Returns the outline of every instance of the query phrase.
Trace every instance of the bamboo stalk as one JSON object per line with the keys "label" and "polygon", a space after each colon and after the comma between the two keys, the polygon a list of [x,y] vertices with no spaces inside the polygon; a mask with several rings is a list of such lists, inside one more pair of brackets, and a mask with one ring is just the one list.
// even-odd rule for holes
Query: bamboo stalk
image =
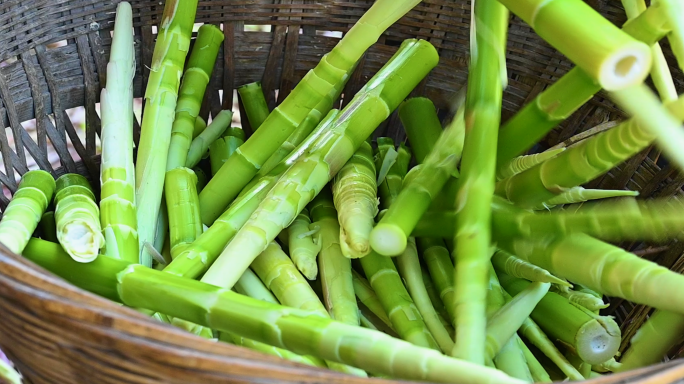
{"label": "bamboo stalk", "polygon": [[455,295],[455,318],[456,344],[450,355],[483,365],[485,358],[486,302],[486,286],[491,250],[491,235],[490,230],[491,202],[494,191],[495,169],[495,156],[501,108],[503,88],[506,84],[505,51],[509,15],[507,10],[498,2],[490,0],[479,0],[474,4],[472,22],[475,35],[471,37],[471,62],[466,99],[466,134],[461,165],[460,190],[457,199],[456,233],[453,240],[456,244],[454,281]]}
{"label": "bamboo stalk", "polygon": [[223,136],[215,140],[209,147],[210,160],[212,176],[216,174],[225,161],[236,151],[238,147],[244,143],[245,137],[245,133],[241,128],[235,127],[231,127],[224,132]]}
{"label": "bamboo stalk", "polygon": [[[678,96],[669,67],[659,43],[655,42],[651,47],[653,62],[650,74],[654,84],[660,95],[663,102],[670,102],[676,100]],[[622,0],[622,4],[629,20],[632,20],[645,11],[647,8],[644,0]],[[656,1],[652,6],[660,6]]]}
{"label": "bamboo stalk", "polygon": [[188,151],[185,166],[189,168],[195,167],[206,153],[212,143],[222,136],[224,132],[228,129],[232,121],[232,111],[228,110],[223,110],[218,113],[204,131],[193,140]]}
{"label": "bamboo stalk", "polygon": [[168,0],[165,4],[153,54],[150,75],[145,92],[145,106],[135,167],[137,220],[139,245],[141,254],[140,262],[149,268],[152,264],[152,256],[146,249],[145,244],[153,244],[156,225],[161,205],[169,147],[181,76],[190,43],[197,5],[197,0]]}
{"label": "bamboo stalk", "polygon": [[499,246],[515,253],[519,257],[544,268],[558,276],[583,285],[591,289],[609,296],[620,297],[639,304],[643,304],[667,311],[684,314],[684,300],[678,295],[662,295],[663,290],[675,292],[684,287],[684,276],[669,270],[651,261],[641,258],[613,245],[601,241],[584,234],[573,234],[563,237],[544,237],[535,239],[523,238],[513,239],[499,238]]}
{"label": "bamboo stalk", "polygon": [[179,167],[167,172],[165,183],[166,199],[168,209],[170,250],[173,259],[194,242],[203,232],[202,226],[199,216],[199,206],[196,186],[197,182],[197,178],[195,174],[191,169],[183,167]]}
{"label": "bamboo stalk", "polygon": [[440,321],[427,293],[422,277],[420,263],[418,256],[418,252],[416,248],[415,239],[410,238],[407,249],[397,257],[397,266],[411,297],[423,318],[424,322],[443,353],[449,353],[453,347],[454,343],[446,328]]}
{"label": "bamboo stalk", "polygon": [[[657,135],[657,131],[652,131],[649,126],[636,119],[630,119],[611,129],[583,141],[576,146],[568,149],[555,157],[523,172],[497,182],[497,193],[523,208],[534,207],[572,188],[583,184],[603,174],[641,151],[653,142]],[[670,112],[676,115],[679,122],[684,121],[684,96],[676,101],[667,105]],[[670,128],[674,128],[674,123],[670,124],[671,120],[665,116]],[[637,93],[644,93],[637,89]],[[660,132],[665,135],[665,130]],[[647,124],[653,125],[651,121]],[[642,115],[642,119],[647,118]]]}
{"label": "bamboo stalk", "polygon": [[297,268],[308,280],[315,280],[318,274],[318,267],[316,259],[321,250],[321,244],[314,241],[314,234],[321,229],[312,224],[308,211],[305,207],[297,216],[291,225],[287,228],[290,257]]}
{"label": "bamboo stalk", "polygon": [[632,87],[608,93],[611,98],[640,125],[655,137],[655,142],[672,163],[680,169],[684,169],[684,155],[681,150],[684,145],[684,136],[682,122],[677,113],[671,113],[660,101],[653,91],[644,84],[640,84]]}
{"label": "bamboo stalk", "polygon": [[101,229],[99,208],[95,202],[95,195],[86,178],[78,174],[69,173],[57,178],[55,192],[55,218],[58,240],[65,250],[74,260],[85,263],[90,262],[98,256],[99,251],[106,243]]}
{"label": "bamboo stalk", "polygon": [[615,372],[622,372],[654,364],[661,362],[671,348],[681,340],[682,334],[684,334],[684,316],[678,313],[656,310],[640,328],[630,341],[630,346],[620,360],[621,364],[615,367]]}
{"label": "bamboo stalk", "polygon": [[[541,300],[532,312],[531,316],[550,337],[561,341],[572,348],[582,360],[591,364],[597,364],[605,361],[614,356],[620,346],[620,331],[619,327],[612,318],[596,315],[572,304],[564,298],[550,291]],[[499,279],[505,290],[512,295],[517,294],[526,288],[530,283],[520,279],[513,278],[504,274],[500,274]]]}
{"label": "bamboo stalk", "polygon": [[[173,122],[166,170],[168,171],[185,166],[195,129],[195,122],[201,107],[206,88],[209,82],[220,47],[224,39],[223,33],[217,26],[210,24],[204,24],[200,27],[192,50],[189,56],[188,61],[178,93],[178,99]],[[205,133],[206,127],[199,136]],[[192,168],[194,164],[187,168]]]}
{"label": "bamboo stalk", "polygon": [[372,231],[370,235],[370,244],[377,253],[386,256],[396,256],[402,253],[405,249],[408,237],[424,212],[428,209],[432,201],[432,197],[436,196],[457,169],[457,165],[461,157],[461,151],[465,129],[464,110],[461,108],[451,124],[445,129],[432,149],[421,164],[421,168],[417,168],[412,180],[405,179],[403,188],[392,205],[388,206],[384,215]]}
{"label": "bamboo stalk", "polygon": [[252,130],[256,130],[261,126],[268,116],[270,112],[261,86],[261,82],[252,82],[236,88],[247,116],[246,117]]}
{"label": "bamboo stalk", "polygon": [[135,61],[132,10],[129,2],[121,2],[117,7],[111,50],[107,67],[107,82],[100,95],[101,127],[101,138],[102,146],[100,176],[101,181],[100,210],[100,220],[105,240],[105,254],[110,257],[120,258],[132,262],[139,262],[140,254],[138,238],[135,199],[135,175],[133,155],[133,80],[135,73]]}
{"label": "bamboo stalk", "polygon": [[337,220],[338,214],[335,209],[332,193],[329,188],[324,188],[313,200],[309,205],[312,221],[320,228],[316,236],[321,249],[318,257],[318,261],[325,304],[332,318],[346,324],[360,325],[359,312],[353,288],[351,260],[344,256],[340,244],[340,226]]}
{"label": "bamboo stalk", "polygon": [[39,223],[43,214],[52,200],[56,186],[55,181],[50,173],[40,170],[32,170],[23,175],[11,200],[0,219],[0,242],[13,252],[17,254],[21,254]]}

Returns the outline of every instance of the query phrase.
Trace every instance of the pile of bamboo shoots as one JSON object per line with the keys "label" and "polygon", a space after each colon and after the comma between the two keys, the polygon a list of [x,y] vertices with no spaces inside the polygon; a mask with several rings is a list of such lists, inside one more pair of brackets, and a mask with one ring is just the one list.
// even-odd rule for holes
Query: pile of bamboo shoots
{"label": "pile of bamboo shoots", "polygon": [[[131,6],[124,1],[118,5],[105,86],[101,91],[102,151],[100,197],[85,177],[69,173],[56,179],[40,169],[26,173],[0,221],[0,243],[78,286],[197,335],[238,345],[299,363],[354,375],[454,383],[512,383],[581,380],[661,362],[684,333],[684,276],[610,244],[624,240],[661,242],[683,237],[684,202],[674,199],[639,200],[633,191],[585,189],[581,187],[655,143],[674,166],[684,169],[684,98],[679,97],[658,41],[667,38],[681,68],[684,64],[684,6],[675,0],[622,0],[629,19],[620,29],[580,0],[472,0],[468,89],[438,111],[430,98],[408,96],[438,64],[438,50],[425,40],[406,39],[387,63],[339,110],[334,107],[359,60],[388,28],[418,4],[420,0],[378,0],[276,107],[270,111],[258,82],[237,89],[253,134],[231,125],[233,111],[223,110],[206,123],[198,114],[224,37],[219,28],[203,24],[192,42],[197,0],[167,0],[154,49],[135,163],[133,153],[133,79],[135,71]],[[501,125],[502,94],[507,85],[506,52],[511,11],[576,65]],[[574,145],[530,154],[530,148],[602,89],[631,118]],[[613,317],[602,315],[608,296],[656,308],[620,357],[621,331]],[[376,128],[396,111],[409,139],[399,144],[384,136],[371,139]],[[656,91],[644,83],[649,74]]]}

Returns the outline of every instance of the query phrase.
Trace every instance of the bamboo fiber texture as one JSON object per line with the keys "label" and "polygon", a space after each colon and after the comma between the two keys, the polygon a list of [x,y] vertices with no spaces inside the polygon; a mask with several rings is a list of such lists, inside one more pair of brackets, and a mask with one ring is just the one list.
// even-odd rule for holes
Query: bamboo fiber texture
{"label": "bamboo fiber texture", "polygon": [[[234,346],[197,338],[69,285],[0,246],[0,346],[15,362],[29,383],[296,383],[363,383],[380,379],[360,379],[328,371],[294,364]],[[69,171],[86,175],[94,187],[98,187],[100,122],[96,108],[105,77],[117,0],[0,0],[0,122],[6,128],[0,131],[0,186],[0,211],[5,209],[23,173],[38,168],[51,172],[55,178]],[[278,104],[301,79],[370,6],[373,0],[200,0],[195,22],[216,24],[226,35],[199,114],[205,119],[233,106],[235,88],[259,80],[271,109]],[[438,108],[447,108],[467,81],[470,4],[466,0],[425,0],[391,27],[363,57],[346,86],[341,103],[345,104],[398,48],[404,38],[425,38],[439,50],[440,63],[411,95],[430,97]],[[508,86],[504,92],[502,123],[574,66],[569,61],[543,41],[521,20],[512,16],[507,45]],[[652,146],[586,187],[636,190],[644,197],[681,196],[684,176],[666,163],[657,148]],[[626,117],[601,91],[548,135],[531,152],[536,152],[555,146],[567,146],[617,124]],[[158,0],[131,1],[134,16],[136,75],[134,81],[134,97],[141,97],[147,83],[157,29],[164,6]],[[677,360],[660,365],[591,380],[596,383],[673,383],[684,376],[684,364]],[[619,245],[678,272],[684,272],[684,243],[650,244],[638,242]],[[614,299],[605,314],[614,315],[622,325],[623,347],[649,314],[651,309]],[[587,0],[588,4],[619,26],[627,20],[618,0]],[[373,134],[404,142],[406,137],[396,112]],[[684,75],[673,65],[672,70],[678,91],[684,90]],[[77,113],[85,113],[85,126],[81,128],[73,116]],[[137,145],[140,130],[138,114],[134,123],[134,139]],[[663,48],[669,63],[676,63],[668,47]],[[246,119],[242,119],[243,128],[251,132]],[[670,354],[674,357],[681,355],[681,347]]]}

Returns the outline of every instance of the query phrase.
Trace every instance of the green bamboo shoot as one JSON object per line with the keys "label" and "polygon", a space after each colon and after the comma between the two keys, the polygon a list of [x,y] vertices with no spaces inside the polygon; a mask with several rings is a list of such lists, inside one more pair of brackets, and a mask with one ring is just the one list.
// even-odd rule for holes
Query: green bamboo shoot
{"label": "green bamboo shoot", "polygon": [[[275,295],[282,304],[294,308],[305,310],[319,317],[330,318],[331,316],[307,282],[296,269],[290,260],[277,243],[271,242],[265,251],[254,260],[252,268],[263,282]],[[364,371],[334,363],[328,363],[330,368],[358,376],[366,376]],[[358,326],[358,322],[353,325]]]}
{"label": "green bamboo shoot", "polygon": [[[55,218],[54,211],[46,211],[42,216],[39,225],[40,230],[42,239],[56,243],[58,243]],[[136,243],[136,249],[137,247],[137,241]]]}
{"label": "green bamboo shoot", "polygon": [[[342,81],[335,86],[326,97],[322,98],[318,103],[290,135],[287,139],[266,161],[258,171],[255,177],[256,178],[267,174],[291,153],[296,147],[300,145],[330,110],[336,100],[338,100],[350,76],[345,76]],[[356,67],[356,63],[347,73],[352,73]]]}
{"label": "green bamboo shoot", "polygon": [[289,249],[290,256],[297,269],[309,280],[315,280],[318,274],[318,267],[316,259],[321,249],[321,243],[314,241],[315,235],[321,228],[312,225],[308,210],[305,207],[297,216],[291,225],[287,228]]}
{"label": "green bamboo shoot", "polygon": [[191,244],[203,233],[202,223],[199,218],[199,209],[198,196],[196,186],[197,182],[197,178],[192,170],[184,167],[179,167],[167,172],[165,181],[166,199],[169,220],[170,246],[171,257],[174,258],[187,248]]}
{"label": "green bamboo shoot", "polygon": [[[659,43],[656,42],[651,48],[653,63],[650,74],[652,80],[663,102],[670,102],[676,100],[678,96],[669,67]],[[629,20],[633,20],[647,9],[646,4],[644,0],[622,0],[622,4]],[[659,6],[658,2],[654,2],[653,6]]]}
{"label": "green bamboo shoot", "polygon": [[133,80],[135,73],[135,59],[134,54],[132,9],[128,2],[121,2],[117,7],[111,50],[107,67],[107,82],[100,95],[101,127],[101,138],[102,146],[100,176],[101,181],[100,210],[100,222],[105,240],[105,254],[110,257],[120,258],[135,263],[139,262],[140,252],[138,238],[135,202],[135,173],[133,159]]}
{"label": "green bamboo shoot", "polygon": [[426,269],[421,269],[422,275],[426,290],[430,298],[431,303],[437,312],[439,319],[442,324],[449,333],[452,340],[454,339],[454,333],[453,326],[445,319],[451,318],[448,314],[442,301],[439,296],[439,295],[429,274],[424,270]]}
{"label": "green bamboo shoot", "polygon": [[[499,197],[494,197],[492,207],[492,231],[495,239],[518,237],[551,236],[567,235],[575,233],[582,233],[608,241],[638,240],[663,241],[673,238],[681,238],[684,227],[684,202],[677,199],[662,199],[642,201],[627,198],[617,201],[598,204],[586,204],[582,207],[548,212],[532,212],[524,210]],[[439,212],[432,210],[425,213],[412,235],[421,236],[447,237],[453,234],[456,212],[451,210]],[[517,276],[532,280],[531,276]],[[500,269],[506,268],[500,263]],[[509,274],[517,273],[509,270]]]}
{"label": "green bamboo shoot", "polygon": [[421,164],[425,161],[426,156],[430,153],[442,133],[442,126],[440,122],[434,105],[430,99],[422,97],[409,98],[401,104],[398,109],[398,115],[404,127],[414,155],[418,163]]}
{"label": "green bamboo shoot", "polygon": [[521,348],[517,337],[511,337],[504,345],[500,352],[493,360],[496,367],[500,370],[511,376],[522,380],[529,383],[533,382],[532,376],[527,364],[523,350]]}
{"label": "green bamboo shoot", "polygon": [[388,327],[392,329],[392,325],[380,301],[370,285],[370,283],[356,271],[352,270],[352,280],[355,294],[359,301],[364,305],[380,320]]}
{"label": "green bamboo shoot", "polygon": [[[325,361],[311,356],[301,356],[290,351],[245,338],[229,332],[221,332],[219,335],[219,340],[226,341],[268,354],[280,357],[284,359],[312,366],[326,367]],[[270,303],[279,304],[278,300],[274,296],[258,277],[251,269],[247,269],[234,288],[236,292],[244,295],[250,297]]]}
{"label": "green bamboo shoot", "polygon": [[406,289],[398,272],[392,260],[379,255],[372,250],[368,255],[360,259],[361,264],[370,284],[377,295],[392,324],[393,328],[401,338],[415,345],[438,350],[438,345],[427,328],[421,315]]}
{"label": "green bamboo shoot", "polygon": [[536,347],[558,367],[570,380],[577,381],[585,380],[583,376],[564,356],[536,323],[532,319],[528,318],[523,323],[519,331],[521,335],[527,339],[530,343]]}
{"label": "green bamboo shoot", "polygon": [[465,138],[457,199],[457,210],[455,242],[455,319],[456,343],[451,355],[484,365],[485,354],[486,306],[486,285],[491,253],[490,208],[494,189],[497,137],[500,120],[503,88],[506,84],[505,52],[509,13],[498,1],[481,0],[474,3],[472,20],[475,24],[471,27],[474,33],[471,37],[471,60],[465,109],[467,134]]}
{"label": "green bamboo shoot", "polygon": [[352,157],[342,168],[335,177],[333,183],[333,192],[335,207],[339,215],[340,231],[339,237],[343,254],[350,258],[357,258],[365,256],[370,250],[369,237],[374,225],[374,219],[378,212],[378,204],[375,165],[373,159],[373,153],[370,143],[364,142]]}
{"label": "green bamboo shoot", "polygon": [[385,120],[401,101],[437,63],[437,53],[432,45],[422,40],[406,40],[396,54],[362,89],[337,117],[331,129],[317,141],[312,150],[292,165],[283,175],[247,222],[228,245],[201,280],[224,287],[231,287],[251,262],[278,235],[336,174],[378,125]]}
{"label": "green bamboo shoot", "polygon": [[593,371],[602,373],[611,372],[617,372],[621,371],[622,363],[618,363],[615,359],[616,358],[612,358],[607,361],[603,363],[597,365],[593,365],[591,368]]}
{"label": "green bamboo shoot", "polygon": [[318,257],[318,261],[325,305],[333,319],[350,325],[360,325],[359,312],[353,286],[351,268],[351,260],[344,256],[340,244],[340,226],[337,220],[338,214],[335,209],[332,193],[328,188],[324,188],[313,200],[309,205],[312,220],[319,229],[316,235],[320,248],[320,253]]}
{"label": "green bamboo shoot", "polygon": [[267,354],[279,357],[283,359],[306,365],[317,367],[326,367],[325,363],[319,359],[313,358],[309,356],[301,356],[285,349],[274,347],[270,345],[242,337],[230,332],[221,332],[219,335],[219,340]]}
{"label": "green bamboo shoot", "polygon": [[204,129],[206,129],[207,124],[205,120],[200,116],[198,115],[195,120],[193,134],[193,139],[197,137]]}
{"label": "green bamboo shoot", "polygon": [[312,148],[313,144],[330,129],[335,118],[339,112],[338,110],[331,110],[328,115],[319,125],[313,133],[284,161],[275,168],[266,176],[261,178],[250,185],[214,223],[211,227],[196,239],[194,243],[179,255],[173,261],[164,271],[180,276],[195,278],[202,275],[213,263],[228,243],[249,219],[271,189],[286,170]]}
{"label": "green bamboo shoot", "polygon": [[486,344],[485,348],[488,358],[493,359],[501,350],[521,326],[524,321],[531,313],[539,302],[545,295],[549,291],[550,283],[545,283],[533,282],[514,296],[512,300],[508,302],[489,317],[487,322],[486,339]]}
{"label": "green bamboo shoot", "polygon": [[153,244],[162,199],[167,159],[181,76],[190,43],[197,5],[197,0],[168,0],[165,4],[154,49],[150,74],[145,93],[145,104],[135,168],[136,176],[136,210],[141,264],[150,267],[153,259],[144,244]]}
{"label": "green bamboo shoot", "polygon": [[600,310],[608,307],[609,305],[604,303],[602,299],[587,293],[577,291],[573,290],[566,286],[556,287],[555,286],[551,288],[551,291],[556,293],[566,298],[572,303],[579,305],[593,312],[596,312]]}
{"label": "green bamboo shoot", "polygon": [[684,133],[682,133],[682,122],[676,114],[670,113],[666,107],[662,104],[655,93],[645,84],[640,84],[632,87],[608,93],[610,98],[651,134],[655,137],[655,142],[672,163],[680,169],[684,169],[684,155],[680,150],[684,145]]}
{"label": "green bamboo shoot", "polygon": [[197,138],[193,139],[188,151],[187,158],[185,164],[186,167],[191,168],[197,165],[202,158],[206,153],[212,143],[221,137],[231,124],[232,120],[232,111],[228,110],[223,110],[217,114],[207,127]]}
{"label": "green bamboo shoot", "polygon": [[31,237],[52,199],[56,186],[54,178],[47,172],[40,170],[33,170],[24,174],[11,201],[3,213],[0,223],[0,242],[11,251],[17,254],[21,254]]}
{"label": "green bamboo shoot", "polygon": [[630,301],[668,311],[684,314],[684,299],[677,295],[662,295],[662,292],[676,292],[684,288],[684,276],[628,252],[620,248],[593,238],[585,234],[573,234],[563,237],[519,238],[515,239],[499,238],[499,246],[512,252],[521,258],[537,265],[560,277],[580,284],[609,296],[621,297]]}
{"label": "green bamboo shoot", "polygon": [[630,341],[630,346],[620,360],[620,364],[616,372],[621,372],[654,364],[661,362],[671,348],[680,341],[684,331],[684,317],[682,314],[657,310],[649,318],[639,329]]}
{"label": "green bamboo shoot", "polygon": [[244,143],[245,137],[245,133],[241,128],[235,127],[231,127],[226,130],[223,136],[215,140],[209,147],[210,160],[212,176],[216,174],[225,161],[236,151],[238,147]]}
{"label": "green bamboo shoot", "polygon": [[559,148],[535,154],[519,156],[512,159],[497,170],[497,180],[504,179],[524,171],[549,159],[554,157],[562,152],[566,150],[566,148]]}
{"label": "green bamboo shoot", "polygon": [[[549,375],[541,364],[521,339],[519,339],[519,344],[522,350],[529,369],[535,383],[551,383],[552,381]],[[514,337],[520,338],[516,334]]]}
{"label": "green bamboo shoot", "polygon": [[660,0],[654,3],[663,8],[668,25],[671,26],[672,30],[667,36],[672,51],[676,59],[680,69],[684,70],[684,9],[680,1],[666,0]]}
{"label": "green bamboo shoot", "polygon": [[494,268],[511,276],[520,278],[535,282],[541,282],[557,284],[563,286],[567,286],[571,285],[564,280],[560,279],[542,268],[518,258],[502,250],[496,250],[492,257],[492,263]]}
{"label": "green bamboo shoot", "polygon": [[[522,1],[502,0],[503,4],[533,28],[537,34],[557,49],[595,80],[603,88],[609,91],[620,90],[641,83],[649,73],[651,62],[651,56],[649,46],[637,40],[617,27],[581,0],[559,1],[526,0]],[[601,29],[600,37],[595,33]],[[573,44],[577,41],[582,41],[582,44]]]}
{"label": "green bamboo shoot", "polygon": [[[584,140],[579,144],[536,166],[518,174],[502,180],[497,183],[497,193],[523,208],[534,207],[572,188],[583,184],[607,172],[614,167],[640,152],[654,141],[656,135],[635,119],[630,119],[609,130]],[[684,96],[669,104],[668,108],[680,121],[684,121]]]}
{"label": "green bamboo shoot", "polygon": [[461,156],[461,151],[465,129],[464,110],[460,109],[453,121],[443,132],[438,141],[427,156],[412,181],[403,188],[392,205],[390,205],[382,218],[372,231],[370,235],[370,243],[374,250],[383,256],[395,256],[401,254],[405,249],[408,237],[424,212],[428,209],[432,201],[456,170]]}
{"label": "green bamboo shoot", "polygon": [[[549,336],[566,344],[584,361],[590,364],[596,364],[604,362],[614,356],[620,346],[620,331],[619,327],[612,318],[599,316],[572,304],[564,298],[550,291],[541,300],[532,312],[531,316]],[[505,290],[512,295],[516,295],[532,283],[505,275],[499,274],[500,281]]]}
{"label": "green bamboo shoot", "polygon": [[86,178],[78,174],[66,174],[57,179],[55,193],[55,218],[58,240],[65,250],[74,260],[85,263],[90,262],[98,256],[99,251],[106,243],[101,229],[99,208],[95,202],[95,196]]}
{"label": "green bamboo shoot", "polygon": [[279,304],[279,302],[253,271],[251,269],[247,269],[234,288],[236,292],[257,299],[271,303]]}
{"label": "green bamboo shoot", "polygon": [[270,112],[260,82],[254,82],[252,83],[246,84],[237,88],[238,93],[246,114],[246,118],[252,130],[257,130],[267,118]]}
{"label": "green bamboo shoot", "polygon": [[441,301],[443,302],[450,319],[453,319],[455,315],[453,278],[454,274],[454,266],[450,257],[449,252],[443,240],[436,238],[422,237],[417,239],[417,244],[423,259],[427,266],[432,280],[437,288]]}
{"label": "green bamboo shoot", "polygon": [[[601,90],[601,86],[588,74],[578,67],[575,67],[527,104],[515,115],[504,124],[499,135],[499,144],[497,150],[497,170],[517,155],[521,155],[589,100],[595,94]],[[654,44],[669,32],[669,28],[666,24],[667,16],[661,7],[652,6],[637,17],[627,22],[623,27],[624,32],[649,45]],[[578,16],[576,20],[587,21]],[[568,41],[584,41],[572,39]]]}
{"label": "green bamboo shoot", "polygon": [[[224,39],[223,33],[217,26],[210,24],[203,24],[200,28],[188,61],[178,93],[178,97],[172,129],[166,170],[168,171],[185,166],[195,129],[195,122],[201,107],[206,88],[210,80],[218,53]],[[199,137],[207,130],[205,128]],[[187,168],[192,168],[194,164]]]}
{"label": "green bamboo shoot", "polygon": [[[512,328],[514,332],[504,331],[502,326],[496,324],[508,310],[502,312],[502,308],[506,308],[512,302],[512,298],[508,297],[508,304],[504,304],[507,300],[504,296],[504,291],[499,282],[494,269],[489,267],[489,281],[487,287],[487,303],[486,310],[487,318],[495,323],[488,324],[487,353],[485,360],[486,365],[493,365],[510,375],[524,380],[529,382],[531,379],[531,373],[528,367],[522,347],[522,341],[518,339],[515,326],[518,322],[514,318]],[[497,327],[502,332],[496,332]],[[495,331],[491,335],[489,331]],[[500,344],[500,346],[495,346],[495,344]],[[498,350],[494,354],[493,350]],[[528,319],[525,315],[524,319]]]}
{"label": "green bamboo shoot", "polygon": [[[393,139],[388,137],[379,137],[375,140],[377,146],[374,151],[374,158],[377,174],[377,184],[380,188],[384,183],[386,178],[390,173],[391,170],[398,161],[399,153],[396,151]],[[410,161],[410,157],[406,162],[406,169],[401,172],[405,175]],[[401,177],[399,183],[401,186]]]}
{"label": "green bamboo shoot", "polygon": [[[378,172],[378,195],[380,198],[380,205],[383,211],[393,204],[402,188],[403,183],[403,179],[407,172],[411,158],[411,152],[404,144],[400,145],[398,151],[394,151],[394,144],[391,138],[378,138],[378,147],[375,155],[376,169]],[[397,153],[393,160],[387,161],[393,151]],[[388,168],[383,174],[382,167]]]}
{"label": "green bamboo shoot", "polygon": [[424,321],[427,327],[443,353],[449,353],[453,347],[453,341],[447,330],[441,322],[432,304],[428,295],[422,278],[420,262],[418,256],[418,252],[416,248],[415,239],[409,238],[408,246],[404,252],[397,257],[397,264],[400,274],[404,280],[409,293]]}
{"label": "green bamboo shoot", "polygon": [[580,186],[576,186],[552,198],[538,206],[534,207],[535,210],[543,210],[552,208],[558,205],[586,202],[591,200],[604,199],[619,197],[634,197],[639,195],[638,191],[618,190],[586,189]]}

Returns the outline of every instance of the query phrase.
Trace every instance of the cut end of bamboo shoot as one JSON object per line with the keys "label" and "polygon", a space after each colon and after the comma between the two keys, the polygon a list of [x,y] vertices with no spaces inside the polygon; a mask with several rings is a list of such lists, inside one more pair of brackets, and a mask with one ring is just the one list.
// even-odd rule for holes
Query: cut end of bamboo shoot
{"label": "cut end of bamboo shoot", "polygon": [[380,223],[372,230],[370,237],[370,246],[379,254],[385,256],[398,256],[405,251],[407,244],[407,238],[402,229],[395,225],[391,224],[386,224]]}
{"label": "cut end of bamboo shoot", "polygon": [[577,355],[585,362],[589,364],[600,364],[609,360],[617,354],[621,341],[621,337],[619,327],[611,318],[602,317],[586,323],[579,329],[576,337]]}
{"label": "cut end of bamboo shoot", "polygon": [[67,252],[75,261],[83,263],[91,262],[97,258],[99,250],[104,246],[104,238],[97,228],[92,228],[87,221],[75,221],[65,224],[59,235],[59,240]]}
{"label": "cut end of bamboo shoot", "polygon": [[640,83],[648,76],[651,66],[651,56],[650,51],[645,44],[635,42],[635,43],[617,52],[606,60],[600,68],[599,82],[604,89],[611,91],[623,89]]}

